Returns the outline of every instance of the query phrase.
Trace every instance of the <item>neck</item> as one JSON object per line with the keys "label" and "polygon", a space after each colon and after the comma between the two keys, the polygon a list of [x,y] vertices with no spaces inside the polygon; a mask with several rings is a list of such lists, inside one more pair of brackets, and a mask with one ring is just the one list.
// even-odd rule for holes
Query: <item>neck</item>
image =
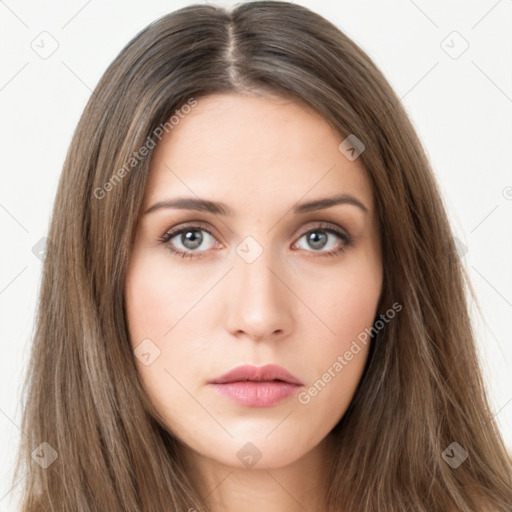
{"label": "neck", "polygon": [[285,466],[267,466],[257,463],[252,468],[244,468],[229,466],[211,458],[205,457],[185,446],[185,457],[194,484],[212,512],[259,512],[263,510],[267,512],[303,512],[307,510],[326,510],[324,501],[327,491],[327,462],[329,458],[329,435],[312,450],[293,462]]}

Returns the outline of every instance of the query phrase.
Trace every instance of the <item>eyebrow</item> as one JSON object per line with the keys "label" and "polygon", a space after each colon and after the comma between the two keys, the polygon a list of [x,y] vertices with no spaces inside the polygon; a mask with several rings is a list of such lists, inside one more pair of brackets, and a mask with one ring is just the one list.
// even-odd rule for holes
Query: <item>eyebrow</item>
{"label": "eyebrow", "polygon": [[[187,197],[181,197],[159,201],[146,210],[145,215],[163,208],[188,209],[188,210],[205,211],[217,215],[233,215],[233,210],[224,203],[197,198]],[[339,194],[334,196],[322,198],[294,205],[292,212],[296,214],[301,214],[309,212],[328,208],[336,205],[345,204],[356,206],[362,210],[365,214],[369,213],[369,209],[356,197],[349,194]]]}

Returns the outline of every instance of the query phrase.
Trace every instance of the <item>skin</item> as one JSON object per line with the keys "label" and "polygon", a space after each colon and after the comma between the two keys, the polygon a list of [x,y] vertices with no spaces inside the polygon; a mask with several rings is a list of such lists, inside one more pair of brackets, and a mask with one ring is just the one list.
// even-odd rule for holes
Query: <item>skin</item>
{"label": "skin", "polygon": [[[145,390],[165,425],[186,445],[186,461],[193,470],[195,483],[214,511],[290,511],[317,510],[325,493],[326,459],[331,440],[328,434],[342,417],[352,399],[367,360],[368,346],[361,344],[361,350],[306,405],[298,399],[342,356],[360,333],[373,324],[382,287],[382,264],[379,232],[370,182],[359,160],[350,161],[338,148],[343,139],[318,114],[286,98],[252,95],[221,94],[199,99],[197,105],[156,146],[125,283],[125,296],[130,336],[134,350],[147,338],[152,353],[161,352],[148,366],[135,359]],[[305,384],[295,395],[276,405],[259,409],[234,403],[210,387],[206,382],[241,364],[263,365],[271,362],[285,367]],[[165,207],[143,214],[156,202],[181,196],[221,201],[234,210],[231,216]],[[292,214],[294,204],[337,194],[346,192],[361,200],[368,212],[346,203],[303,214]],[[179,234],[165,245],[158,240],[172,228],[200,222],[211,232],[193,231],[204,240],[197,248]],[[250,263],[236,252],[247,235],[252,237],[262,253]],[[255,465],[248,467],[236,455],[250,441],[262,456]],[[342,238],[316,228],[321,221],[354,239],[348,246]],[[201,257],[182,258],[169,252],[170,245]],[[315,245],[305,234],[312,230],[325,238]],[[346,250],[329,257],[324,253],[341,246]]]}

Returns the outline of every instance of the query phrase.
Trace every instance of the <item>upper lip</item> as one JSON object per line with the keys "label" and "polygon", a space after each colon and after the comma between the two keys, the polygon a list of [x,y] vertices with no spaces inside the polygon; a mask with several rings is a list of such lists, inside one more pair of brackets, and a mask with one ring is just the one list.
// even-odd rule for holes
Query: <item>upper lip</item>
{"label": "upper lip", "polygon": [[296,377],[284,368],[280,366],[272,364],[268,364],[260,367],[249,365],[243,365],[236,367],[224,374],[210,381],[210,383],[215,383],[219,384],[242,381],[270,381],[277,380],[298,385],[303,385],[303,383]]}

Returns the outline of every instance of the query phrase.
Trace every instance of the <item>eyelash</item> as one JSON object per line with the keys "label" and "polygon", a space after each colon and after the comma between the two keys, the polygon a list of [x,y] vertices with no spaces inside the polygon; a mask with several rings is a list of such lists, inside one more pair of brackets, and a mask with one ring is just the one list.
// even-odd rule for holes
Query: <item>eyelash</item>
{"label": "eyelash", "polygon": [[[189,231],[205,231],[211,236],[215,238],[209,229],[200,224],[192,224],[179,227],[166,232],[163,236],[158,238],[158,241],[165,246],[170,252],[179,257],[192,259],[202,257],[206,251],[198,251],[197,253],[193,251],[182,251],[174,248],[170,242],[176,236]],[[343,241],[343,245],[329,251],[311,251],[320,253],[320,257],[326,256],[327,257],[335,256],[344,252],[346,248],[353,245],[353,239],[349,236],[334,228],[330,224],[320,223],[301,234],[298,240],[310,233],[319,231],[329,233],[335,235]]]}

